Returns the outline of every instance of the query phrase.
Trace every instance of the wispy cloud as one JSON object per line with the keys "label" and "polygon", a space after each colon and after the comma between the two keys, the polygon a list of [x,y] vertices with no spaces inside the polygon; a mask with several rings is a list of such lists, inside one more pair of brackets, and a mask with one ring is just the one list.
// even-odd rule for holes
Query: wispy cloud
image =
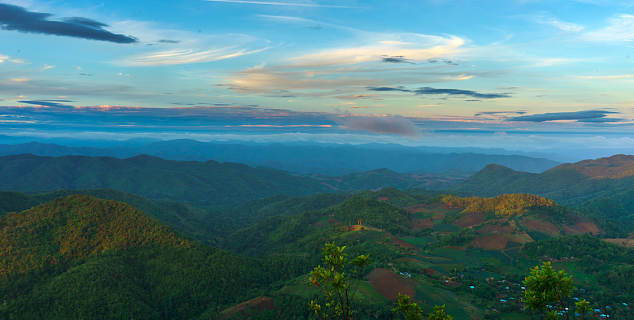
{"label": "wispy cloud", "polygon": [[626,14],[621,14],[615,17],[614,17],[609,20],[609,25],[602,29],[582,34],[581,38],[587,41],[605,42],[614,41],[634,41],[634,15]]}
{"label": "wispy cloud", "polygon": [[[191,40],[181,45],[175,49],[150,52],[127,57],[114,61],[117,64],[128,66],[153,66],[172,65],[210,62],[242,56],[261,52],[270,48],[268,41],[264,41],[243,35],[224,35]],[[218,45],[223,42],[226,45]]]}
{"label": "wispy cloud", "polygon": [[0,3],[0,27],[2,30],[51,35],[64,36],[93,40],[103,41],[126,44],[138,42],[136,38],[119,34],[115,34],[103,29],[107,24],[83,17],[76,17],[66,18],[61,21],[48,20],[53,14],[35,12],[29,11],[22,7]]}
{"label": "wispy cloud", "polygon": [[414,93],[417,95],[439,95],[460,96],[471,97],[481,99],[510,98],[511,96],[507,93],[481,93],[474,91],[470,90],[456,89],[438,89],[430,87],[423,87],[416,89],[408,89],[399,85],[398,87],[367,87],[366,89],[370,91],[389,92],[387,91],[405,92],[409,92]]}
{"label": "wispy cloud", "polygon": [[582,31],[584,27],[575,23],[567,22],[552,17],[541,15],[533,16],[532,19],[534,21],[541,24],[553,26],[563,31],[567,32],[576,33]]}
{"label": "wispy cloud", "polygon": [[569,76],[565,78],[572,79],[589,79],[610,80],[630,79],[634,79],[634,74],[627,74],[623,75],[605,76]]}
{"label": "wispy cloud", "polygon": [[280,2],[262,1],[256,1],[234,0],[205,0],[203,1],[214,2],[234,3],[245,4],[267,5],[280,6],[284,6],[307,7],[314,7],[335,8],[361,9],[361,7],[334,5],[307,3]]}

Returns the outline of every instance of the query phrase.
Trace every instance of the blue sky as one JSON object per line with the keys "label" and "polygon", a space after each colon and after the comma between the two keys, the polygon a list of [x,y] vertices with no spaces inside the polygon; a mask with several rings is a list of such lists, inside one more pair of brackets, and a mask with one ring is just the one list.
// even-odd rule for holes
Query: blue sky
{"label": "blue sky", "polygon": [[283,141],[302,140],[345,143],[386,142],[416,145],[496,147],[533,150],[576,146],[580,148],[632,148],[634,101],[634,1],[590,0],[552,0],[462,1],[454,0],[382,1],[237,1],[76,1],[0,0],[0,134],[127,138],[145,136],[164,138],[231,139]]}

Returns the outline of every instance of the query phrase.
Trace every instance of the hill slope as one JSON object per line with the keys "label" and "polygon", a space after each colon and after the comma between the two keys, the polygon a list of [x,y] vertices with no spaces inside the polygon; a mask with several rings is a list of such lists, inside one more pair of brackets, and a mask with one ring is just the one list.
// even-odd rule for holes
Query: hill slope
{"label": "hill slope", "polygon": [[277,194],[284,194],[294,196],[302,196],[329,191],[330,188],[310,178],[292,176],[274,169],[256,168],[234,163],[219,163],[215,161],[197,162],[168,161],[160,158],[143,155],[125,159],[104,157],[67,156],[55,158],[24,154],[20,155],[0,157],[0,190],[7,190],[33,192],[63,189],[88,189],[109,188],[136,194],[153,199],[165,199],[181,201],[205,208],[225,207]]}
{"label": "hill slope", "polygon": [[257,297],[281,275],[292,276],[296,266],[288,261],[278,260],[257,261],[201,244],[186,238],[130,205],[81,195],[59,198],[26,211],[0,214],[0,300],[7,301],[0,308],[0,319],[184,319],[215,318],[218,312],[240,301]]}

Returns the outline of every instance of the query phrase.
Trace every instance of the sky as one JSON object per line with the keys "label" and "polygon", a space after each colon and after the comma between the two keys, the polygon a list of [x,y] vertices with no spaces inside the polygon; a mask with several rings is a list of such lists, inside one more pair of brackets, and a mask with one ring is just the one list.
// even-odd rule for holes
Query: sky
{"label": "sky", "polygon": [[371,142],[435,146],[501,148],[526,151],[577,148],[609,151],[634,147],[634,1],[602,0],[512,0],[320,1],[286,0],[80,1],[0,0],[0,134],[23,136],[127,139],[136,137],[189,138],[200,140],[307,141],[361,144]]}

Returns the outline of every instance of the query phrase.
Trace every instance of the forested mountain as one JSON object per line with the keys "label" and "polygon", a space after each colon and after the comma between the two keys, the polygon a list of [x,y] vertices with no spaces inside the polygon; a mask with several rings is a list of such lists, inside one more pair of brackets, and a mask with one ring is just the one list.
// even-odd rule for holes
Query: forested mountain
{"label": "forested mountain", "polygon": [[481,196],[494,196],[506,193],[528,193],[543,196],[563,204],[572,204],[576,208],[582,210],[591,209],[613,218],[620,218],[630,215],[634,210],[634,203],[630,200],[634,190],[634,156],[617,155],[607,158],[581,161],[573,164],[563,164],[539,174],[520,172],[498,165],[490,165],[474,175],[450,188],[457,191],[471,192]]}
{"label": "forested mountain", "polygon": [[152,199],[164,199],[185,202],[203,208],[222,208],[273,195],[284,194],[294,196],[303,196],[333,190],[312,178],[293,176],[270,168],[253,168],[242,164],[230,163],[185,161],[170,161],[155,157],[144,155],[126,159],[105,157],[67,156],[55,158],[24,154],[20,155],[0,157],[0,190],[34,192],[65,189],[84,189],[109,188],[140,195]]}
{"label": "forested mountain", "polygon": [[43,156],[83,155],[90,156],[107,156],[125,158],[146,154],[170,160],[204,161],[211,160],[242,163],[252,166],[264,166],[304,174],[319,174],[333,176],[339,176],[351,173],[385,168],[399,173],[425,170],[430,173],[456,168],[465,171],[477,171],[492,163],[503,165],[516,170],[530,172],[542,172],[559,164],[558,162],[542,158],[534,158],[518,155],[502,155],[475,153],[429,153],[422,149],[402,147],[377,149],[351,146],[291,145],[274,144],[268,145],[225,144],[201,142],[193,140],[172,140],[155,142],[139,146],[125,146],[106,148],[80,147],[70,147],[34,142],[16,145],[0,145],[0,155],[12,155],[26,153]]}
{"label": "forested mountain", "polygon": [[169,319],[214,318],[219,311],[235,303],[258,296],[277,279],[294,275],[290,261],[275,260],[257,261],[201,244],[182,235],[133,207],[124,203],[97,199],[87,196],[76,195],[57,199],[26,211],[0,215],[0,299],[4,302],[0,307],[0,319]]}

